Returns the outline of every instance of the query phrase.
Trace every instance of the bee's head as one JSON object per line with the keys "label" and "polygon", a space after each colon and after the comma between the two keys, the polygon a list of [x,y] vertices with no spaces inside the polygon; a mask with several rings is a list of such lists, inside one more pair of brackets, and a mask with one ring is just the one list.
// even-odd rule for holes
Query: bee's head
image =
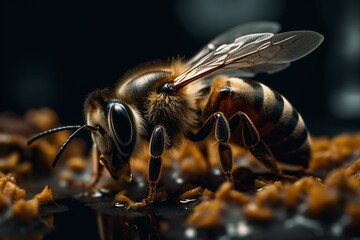
{"label": "bee's head", "polygon": [[98,150],[100,163],[104,165],[114,180],[120,180],[131,181],[131,171],[129,161],[135,146],[136,140],[136,131],[133,111],[128,105],[117,100],[113,91],[109,89],[102,89],[91,92],[85,102],[85,108],[86,124],[82,125],[66,126],[48,130],[37,135],[30,139],[28,143],[29,144],[38,139],[49,134],[60,131],[65,130],[75,129],[59,150],[53,161],[52,166],[54,167],[62,153],[74,136],[82,130],[90,130],[93,140]]}
{"label": "bee's head", "polygon": [[136,140],[136,130],[134,116],[133,112],[128,105],[117,100],[115,95],[112,90],[106,89],[101,89],[89,94],[89,95],[85,102],[85,106],[86,124],[90,126],[95,127],[98,131],[92,131],[92,137],[100,154],[100,163],[104,165],[111,175],[116,180],[122,180],[131,181],[131,171],[129,161],[135,146]]}

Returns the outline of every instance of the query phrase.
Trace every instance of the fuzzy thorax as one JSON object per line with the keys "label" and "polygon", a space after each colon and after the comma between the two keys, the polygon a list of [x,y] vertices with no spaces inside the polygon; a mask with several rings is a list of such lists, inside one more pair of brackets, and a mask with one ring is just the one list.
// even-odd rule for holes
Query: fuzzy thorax
{"label": "fuzzy thorax", "polygon": [[151,93],[148,100],[146,117],[150,123],[152,123],[154,126],[159,124],[164,126],[166,130],[168,136],[171,141],[170,145],[176,144],[176,140],[184,134],[191,130],[196,125],[198,121],[198,117],[196,108],[195,104],[196,98],[190,96],[185,92],[179,92],[174,95],[169,94],[160,92],[161,93],[153,92]]}

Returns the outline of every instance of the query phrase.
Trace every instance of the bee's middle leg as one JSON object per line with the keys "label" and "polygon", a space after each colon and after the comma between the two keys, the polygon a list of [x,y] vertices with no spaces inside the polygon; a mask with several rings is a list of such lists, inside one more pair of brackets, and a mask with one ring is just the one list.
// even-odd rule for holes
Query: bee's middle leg
{"label": "bee's middle leg", "polygon": [[222,169],[223,172],[227,180],[233,185],[234,180],[233,182],[232,169],[233,165],[232,152],[230,147],[228,144],[229,141],[231,136],[231,130],[229,126],[229,124],[227,120],[223,114],[221,114],[216,123],[215,128],[215,137],[218,142],[218,149],[220,161]]}
{"label": "bee's middle leg", "polygon": [[193,132],[188,133],[188,138],[191,140],[196,142],[204,140],[205,138],[209,136],[214,126],[215,126],[215,139],[217,140],[220,160],[222,170],[227,180],[233,184],[232,167],[232,154],[230,146],[227,144],[230,139],[231,135],[231,131],[228,122],[225,117],[223,113],[219,112],[216,112],[209,117],[197,133],[191,133]]}

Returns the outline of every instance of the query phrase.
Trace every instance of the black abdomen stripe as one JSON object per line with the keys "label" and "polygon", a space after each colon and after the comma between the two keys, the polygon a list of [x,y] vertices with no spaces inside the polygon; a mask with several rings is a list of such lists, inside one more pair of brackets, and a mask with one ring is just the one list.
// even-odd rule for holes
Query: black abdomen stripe
{"label": "black abdomen stripe", "polygon": [[277,123],[282,115],[284,107],[284,101],[282,96],[276,92],[272,90],[272,94],[274,94],[273,106],[270,107],[271,110],[269,111],[267,116],[267,120],[272,122],[273,123]]}
{"label": "black abdomen stripe", "polygon": [[308,166],[309,160],[311,156],[310,138],[308,134],[307,133],[307,138],[303,143],[302,145],[297,148],[298,149],[288,152],[275,152],[274,156],[280,161],[284,163],[295,164],[300,165],[306,167]]}
{"label": "black abdomen stripe", "polygon": [[254,108],[257,112],[260,112],[262,108],[264,103],[264,99],[265,95],[264,94],[264,90],[260,83],[250,80],[243,80],[243,82],[250,86],[252,90],[251,89],[252,104]]}
{"label": "black abdomen stripe", "polygon": [[[283,141],[283,139],[287,137],[293,132],[296,127],[298,123],[299,118],[299,114],[297,112],[290,104],[286,104],[286,107],[284,108],[280,118],[279,118],[277,122],[274,122],[275,128],[274,126],[273,130],[264,136],[263,135],[263,140],[269,144],[270,146],[278,144],[278,143]],[[287,103],[286,99],[284,103]],[[263,117],[266,119],[266,116]]]}

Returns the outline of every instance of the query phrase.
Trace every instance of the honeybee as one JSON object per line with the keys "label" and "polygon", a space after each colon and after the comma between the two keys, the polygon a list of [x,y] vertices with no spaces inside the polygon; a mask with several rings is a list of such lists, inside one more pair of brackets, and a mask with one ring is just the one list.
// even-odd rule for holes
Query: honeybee
{"label": "honeybee", "polygon": [[135,159],[146,143],[150,154],[148,173],[149,193],[143,200],[144,205],[153,202],[161,170],[161,157],[164,151],[178,146],[184,139],[195,142],[199,142],[210,139],[217,142],[219,157],[223,173],[229,181],[233,183],[232,170],[232,155],[229,143],[244,147],[272,172],[281,174],[277,161],[306,167],[309,161],[311,145],[308,131],[302,118],[292,105],[281,95],[263,84],[253,80],[242,79],[238,76],[253,76],[259,73],[272,73],[285,69],[290,63],[307,55],[320,45],[324,38],[321,34],[311,31],[294,31],[278,33],[279,24],[271,22],[257,22],[238,26],[220,35],[211,41],[189,60],[175,59],[168,62],[147,64],[141,66],[123,76],[115,88],[98,89],[88,95],[84,103],[85,125],[66,126],[46,131],[30,139],[29,143],[48,134],[64,130],[75,129],[60,149],[52,164],[55,166],[61,154],[74,136],[83,129],[91,132],[98,170],[90,186],[94,186],[99,179],[103,165],[107,169],[113,179],[131,181],[130,159]]}

